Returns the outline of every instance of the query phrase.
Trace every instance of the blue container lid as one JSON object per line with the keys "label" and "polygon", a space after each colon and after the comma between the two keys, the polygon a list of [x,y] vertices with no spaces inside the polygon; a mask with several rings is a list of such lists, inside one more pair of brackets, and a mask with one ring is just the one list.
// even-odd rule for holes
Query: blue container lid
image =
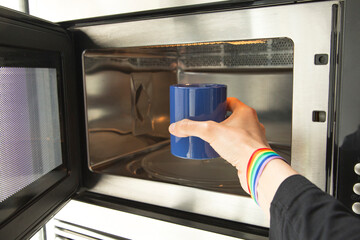
{"label": "blue container lid", "polygon": [[221,88],[225,87],[226,89],[227,85],[221,84],[213,84],[201,83],[199,84],[195,83],[193,84],[179,84],[171,85],[172,87],[185,88]]}

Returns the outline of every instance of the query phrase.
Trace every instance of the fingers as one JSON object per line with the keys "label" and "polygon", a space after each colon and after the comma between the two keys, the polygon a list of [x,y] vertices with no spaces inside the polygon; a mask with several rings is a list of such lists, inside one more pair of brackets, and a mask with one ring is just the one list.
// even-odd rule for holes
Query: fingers
{"label": "fingers", "polygon": [[233,112],[232,113],[229,118],[225,119],[223,122],[223,124],[230,124],[231,126],[231,123],[233,120],[236,114],[236,112],[239,112],[241,108],[246,107],[246,105],[236,98],[232,97],[228,97],[227,100],[227,111]]}
{"label": "fingers", "polygon": [[258,124],[258,119],[256,111],[239,100],[236,98],[231,97],[227,98],[227,110],[232,112],[231,116],[224,121],[223,120],[223,124],[224,124],[235,127],[245,127],[243,126],[249,127],[255,125],[253,124]]}
{"label": "fingers", "polygon": [[238,114],[242,116],[241,119],[246,119],[250,117],[251,118],[255,118],[257,121],[257,114],[255,110],[242,102],[236,98],[230,97],[228,98],[227,99],[227,110],[232,112],[233,114],[231,115],[237,116]]}
{"label": "fingers", "polygon": [[169,126],[169,132],[174,135],[178,137],[186,137],[193,136],[198,137],[210,143],[212,139],[215,134],[214,131],[216,131],[218,123],[211,121],[194,121],[186,119],[185,119],[178,122],[174,123]]}
{"label": "fingers", "polygon": [[260,122],[260,127],[263,134],[264,136],[266,134],[266,130],[263,124],[261,123]]}
{"label": "fingers", "polygon": [[246,105],[242,102],[236,98],[232,97],[228,97],[227,100],[227,110],[233,112],[234,112],[242,107],[246,107],[248,105]]}

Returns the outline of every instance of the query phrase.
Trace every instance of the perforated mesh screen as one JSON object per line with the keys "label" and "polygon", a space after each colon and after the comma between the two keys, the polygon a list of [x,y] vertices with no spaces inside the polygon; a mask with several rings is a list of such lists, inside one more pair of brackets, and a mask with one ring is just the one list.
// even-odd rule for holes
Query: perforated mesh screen
{"label": "perforated mesh screen", "polygon": [[226,69],[232,69],[248,67],[260,67],[275,68],[280,67],[291,68],[293,64],[293,41],[287,38],[276,38],[272,39],[262,40],[250,42],[244,41],[244,44],[231,42],[225,43],[215,43],[202,46],[184,46],[181,51],[184,53],[180,60],[184,69],[191,68],[199,68],[204,69],[209,68]]}
{"label": "perforated mesh screen", "polygon": [[55,168],[62,164],[61,143],[57,86],[56,69],[50,68],[22,68],[0,67],[0,202],[1,202],[30,184]]}

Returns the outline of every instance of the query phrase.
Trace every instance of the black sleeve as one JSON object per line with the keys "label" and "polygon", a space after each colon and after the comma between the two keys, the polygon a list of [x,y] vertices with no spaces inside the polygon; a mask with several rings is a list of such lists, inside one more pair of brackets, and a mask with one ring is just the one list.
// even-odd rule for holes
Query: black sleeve
{"label": "black sleeve", "polygon": [[360,218],[355,216],[349,211],[336,199],[325,193],[301,175],[295,175],[286,179],[280,186],[275,195],[270,208],[270,239],[277,240],[318,240],[322,239],[324,240],[339,239],[343,240],[360,239]]}

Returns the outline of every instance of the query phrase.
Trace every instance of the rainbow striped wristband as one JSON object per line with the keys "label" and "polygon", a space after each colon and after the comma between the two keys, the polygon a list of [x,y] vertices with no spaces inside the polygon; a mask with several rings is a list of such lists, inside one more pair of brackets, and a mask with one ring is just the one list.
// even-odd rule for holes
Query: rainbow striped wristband
{"label": "rainbow striped wristband", "polygon": [[259,205],[257,200],[257,187],[260,176],[265,167],[271,160],[276,159],[281,159],[285,161],[285,159],[283,158],[271,149],[269,148],[261,148],[254,151],[250,158],[247,166],[246,175],[247,180],[248,190],[251,196],[258,205]]}

